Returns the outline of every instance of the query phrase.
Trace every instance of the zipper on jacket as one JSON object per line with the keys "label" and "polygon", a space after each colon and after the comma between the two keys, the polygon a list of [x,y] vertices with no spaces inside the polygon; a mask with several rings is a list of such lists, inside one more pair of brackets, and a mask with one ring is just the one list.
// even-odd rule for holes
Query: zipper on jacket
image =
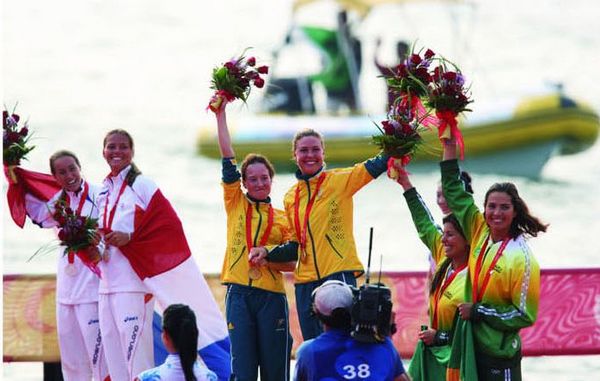
{"label": "zipper on jacket", "polygon": [[[318,266],[317,255],[316,251],[313,237],[312,232],[310,228],[310,223],[308,218],[307,220],[307,231],[311,241],[311,245],[313,253],[315,271],[317,276],[317,280],[321,279],[319,270]],[[311,198],[311,190],[309,181],[305,179],[305,181],[307,185],[308,194],[307,201],[307,205]],[[316,202],[316,196],[315,198],[315,204]],[[306,209],[305,212],[306,214]]]}
{"label": "zipper on jacket", "polygon": [[[253,246],[256,247],[257,241],[259,235],[262,222],[262,214],[260,213],[259,202],[255,203],[257,214],[258,212],[259,219],[255,235],[253,239]],[[252,287],[253,280],[250,278],[248,278],[249,282],[248,285]]]}

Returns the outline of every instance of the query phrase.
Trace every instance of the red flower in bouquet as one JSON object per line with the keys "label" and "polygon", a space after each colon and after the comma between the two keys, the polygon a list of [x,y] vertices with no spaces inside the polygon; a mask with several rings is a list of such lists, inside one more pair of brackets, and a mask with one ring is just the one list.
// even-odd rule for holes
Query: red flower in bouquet
{"label": "red flower in bouquet", "polygon": [[[438,130],[440,139],[455,138],[459,146],[461,159],[464,159],[464,144],[462,136],[458,127],[457,115],[461,112],[472,111],[466,107],[474,101],[470,97],[470,91],[468,87],[465,87],[465,79],[460,70],[454,64],[442,59],[440,65],[435,68],[432,75],[432,80],[429,86],[429,97],[427,101],[428,106],[434,109],[438,120]],[[454,70],[447,69],[450,64]]]}
{"label": "red flower in bouquet", "polygon": [[236,99],[240,99],[245,103],[250,93],[252,84],[258,88],[262,88],[266,81],[260,76],[268,74],[268,66],[261,66],[255,69],[256,63],[256,57],[245,58],[243,53],[239,57],[232,59],[221,66],[213,69],[210,89],[216,90],[212,101],[209,103],[208,107],[211,111],[216,112],[223,101],[230,102]]}
{"label": "red flower in bouquet", "polygon": [[422,57],[420,52],[416,53],[412,52],[408,58],[402,63],[397,66],[393,74],[386,77],[389,87],[401,96],[422,97],[427,95],[427,86],[431,81],[431,77],[429,71],[429,67],[433,61],[435,54],[432,50],[427,49]]}
{"label": "red flower in bouquet", "polygon": [[28,146],[27,144],[31,136],[29,133],[28,123],[26,121],[21,128],[19,125],[20,117],[14,113],[9,113],[6,109],[3,112],[3,163],[8,166],[15,166],[20,164],[21,159],[24,159],[29,152],[34,149],[34,146]]}
{"label": "red flower in bouquet", "polygon": [[[422,123],[424,117],[418,118],[409,103],[405,102],[396,102],[391,108],[388,114],[387,119],[381,122],[382,128],[376,125],[380,132],[380,134],[372,136],[373,142],[383,150],[390,158],[388,164],[388,168],[392,167],[392,161],[396,160],[400,160],[403,166],[407,165],[411,160],[414,153],[422,143],[421,132],[425,131],[426,127]],[[395,178],[392,174],[390,177]]]}
{"label": "red flower in bouquet", "polygon": [[390,90],[396,97],[395,103],[402,103],[409,106],[423,125],[428,126],[436,125],[437,121],[434,117],[428,114],[423,105],[421,98],[428,96],[428,86],[432,80],[429,68],[435,59],[435,54],[431,49],[427,49],[422,53],[423,49],[416,53],[413,48],[412,52],[404,62],[397,66],[394,72],[390,75],[386,77]]}
{"label": "red flower in bouquet", "polygon": [[65,249],[65,254],[69,256],[69,263],[73,263],[74,257],[76,254],[88,268],[97,275],[100,276],[100,271],[97,265],[101,259],[101,255],[93,241],[98,227],[98,220],[95,218],[77,215],[67,204],[65,198],[60,198],[54,205],[54,209],[53,218],[59,225],[58,237]]}

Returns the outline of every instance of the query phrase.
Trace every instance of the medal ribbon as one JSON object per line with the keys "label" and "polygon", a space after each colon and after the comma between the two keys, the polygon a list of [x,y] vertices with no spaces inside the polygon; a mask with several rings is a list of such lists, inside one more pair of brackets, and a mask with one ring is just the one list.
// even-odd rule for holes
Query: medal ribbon
{"label": "medal ribbon", "polygon": [[114,218],[117,206],[122,195],[128,183],[124,179],[121,186],[117,197],[113,206],[110,211],[110,215],[107,222],[108,202],[109,204],[110,192],[107,196],[104,208],[103,223],[103,229],[105,233],[110,232]]}
{"label": "medal ribbon", "polygon": [[[80,198],[78,206],[75,212],[77,216],[80,216],[84,205],[88,195],[89,190],[89,186],[87,182],[84,182],[84,188]],[[68,263],[73,265],[74,261],[74,252],[68,252]],[[70,199],[69,195],[65,193],[65,199],[66,203],[70,208]]]}
{"label": "medal ribbon", "polygon": [[488,237],[485,241],[480,251],[479,257],[477,259],[474,276],[473,280],[474,279],[472,291],[472,300],[474,304],[480,302],[489,282],[491,274],[496,264],[500,258],[510,239],[508,238],[504,239],[500,247],[496,253],[484,277],[480,290],[478,290],[479,278],[482,270],[484,258],[487,253],[487,247],[489,239],[489,234]]}
{"label": "medal ribbon", "polygon": [[[296,234],[299,240],[300,246],[302,250],[303,259],[307,253],[305,252],[306,246],[306,233],[308,224],[309,216],[321,186],[326,176],[326,172],[322,172],[318,179],[314,193],[308,202],[305,212],[304,219],[304,224],[301,230],[300,223],[299,213],[300,201],[300,183],[297,184],[295,192],[294,215],[294,222]],[[310,183],[307,188],[310,192]]]}
{"label": "medal ribbon", "polygon": [[[252,216],[253,212],[252,203],[249,203],[247,208],[246,215],[246,241],[248,252],[254,247],[253,243],[252,234]],[[265,246],[272,229],[274,221],[274,212],[271,204],[269,204],[268,219],[267,226],[259,242],[259,246]]]}
{"label": "medal ribbon", "polygon": [[451,275],[446,277],[445,281],[443,283],[434,294],[434,304],[432,324],[432,328],[437,329],[438,327],[437,317],[438,313],[438,305],[444,292],[446,289],[460,272],[465,269],[469,262],[467,262],[455,270]]}

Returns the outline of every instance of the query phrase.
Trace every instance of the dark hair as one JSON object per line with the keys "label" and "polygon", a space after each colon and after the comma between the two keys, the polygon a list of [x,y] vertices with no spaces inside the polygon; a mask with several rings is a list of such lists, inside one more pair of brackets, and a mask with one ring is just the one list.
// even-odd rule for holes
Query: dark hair
{"label": "dark hair", "polygon": [[275,171],[273,166],[271,162],[264,156],[260,154],[250,153],[244,159],[241,165],[241,169],[242,179],[246,181],[246,175],[247,167],[252,164],[256,164],[259,163],[264,165],[267,169],[269,173],[271,179],[275,176]]}
{"label": "dark hair", "polygon": [[[440,265],[439,268],[434,275],[430,285],[430,293],[432,296],[443,279],[449,266],[451,265],[452,261],[450,258],[445,258]],[[468,242],[465,234],[457,218],[452,214],[447,215],[442,219],[443,224],[450,223],[464,239]]]}
{"label": "dark hair", "polygon": [[544,224],[536,217],[530,214],[529,210],[525,202],[519,195],[516,187],[513,183],[507,182],[502,183],[496,183],[491,186],[485,194],[484,209],[484,215],[487,204],[489,195],[494,192],[499,192],[507,194],[511,199],[512,204],[516,214],[512,221],[509,234],[511,238],[515,238],[522,234],[526,234],[535,238],[539,232],[544,232],[547,230],[548,224]]}
{"label": "dark hair", "polygon": [[310,128],[306,128],[297,132],[296,133],[293,138],[292,143],[292,152],[295,152],[296,147],[299,140],[305,137],[312,136],[317,138],[320,140],[322,148],[324,148],[324,139],[322,135],[318,132],[315,130]]}
{"label": "dark hair", "polygon": [[193,369],[195,363],[198,355],[198,329],[196,323],[196,317],[193,311],[187,305],[181,304],[172,304],[165,309],[163,316],[163,330],[170,338],[179,355],[186,381],[196,381]]}
{"label": "dark hair", "polygon": [[472,179],[469,173],[465,171],[461,171],[459,177],[459,178],[463,184],[465,191],[471,194],[475,193],[474,192],[472,186]]}
{"label": "dark hair", "polygon": [[316,314],[319,319],[320,320],[329,327],[336,329],[349,330],[351,329],[351,314],[349,310],[345,308],[337,308],[332,311],[330,315],[328,316],[323,315],[317,311]]}
{"label": "dark hair", "polygon": [[[107,139],[112,135],[116,134],[120,134],[126,137],[129,143],[132,150],[134,149],[134,142],[132,137],[126,130],[120,129],[113,129],[106,134],[103,140],[103,147],[106,146]],[[125,181],[129,186],[132,186],[138,176],[142,174],[141,170],[131,161],[131,168],[126,176]]]}
{"label": "dark hair", "polygon": [[76,155],[72,152],[67,150],[59,150],[50,156],[49,160],[49,164],[50,168],[52,174],[55,175],[55,173],[54,162],[60,158],[65,157],[69,157],[73,158],[79,169],[81,169],[81,166],[79,160]]}

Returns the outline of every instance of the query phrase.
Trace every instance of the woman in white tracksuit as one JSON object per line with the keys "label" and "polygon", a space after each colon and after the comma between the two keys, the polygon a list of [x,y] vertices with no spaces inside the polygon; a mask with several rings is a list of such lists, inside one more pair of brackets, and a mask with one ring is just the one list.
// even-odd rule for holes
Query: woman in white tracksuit
{"label": "woman in white tracksuit", "polygon": [[136,215],[147,209],[149,202],[157,187],[151,180],[142,175],[132,162],[134,150],[132,137],[125,130],[112,130],[106,135],[103,145],[103,155],[110,168],[110,173],[104,181],[98,202],[100,213],[99,223],[106,249],[105,254],[106,260],[101,262],[102,277],[100,281],[99,298],[100,324],[103,336],[103,343],[112,381],[129,381],[141,372],[154,366],[153,336],[152,325],[154,299],[120,248],[131,241]]}
{"label": "woman in white tracksuit", "polygon": [[[104,381],[108,374],[103,354],[98,315],[98,296],[99,278],[75,255],[64,255],[64,248],[61,245],[57,269],[56,304],[57,327],[63,377],[66,381],[73,380],[94,380]],[[79,215],[98,218],[96,199],[101,187],[89,183],[81,178],[79,159],[70,151],[58,151],[50,157],[50,166],[52,174],[62,188],[46,203],[29,194],[25,195],[27,215],[33,222],[43,228],[53,228],[59,225],[53,218],[54,205],[61,197],[73,211]]]}

